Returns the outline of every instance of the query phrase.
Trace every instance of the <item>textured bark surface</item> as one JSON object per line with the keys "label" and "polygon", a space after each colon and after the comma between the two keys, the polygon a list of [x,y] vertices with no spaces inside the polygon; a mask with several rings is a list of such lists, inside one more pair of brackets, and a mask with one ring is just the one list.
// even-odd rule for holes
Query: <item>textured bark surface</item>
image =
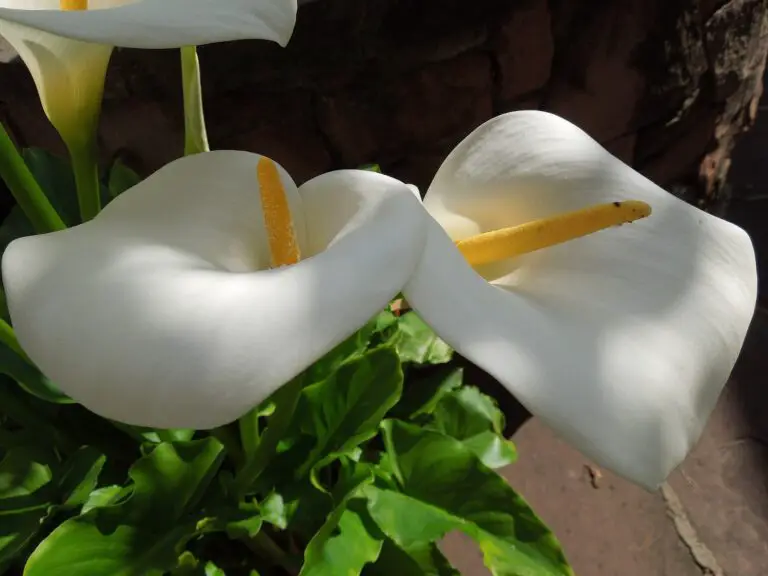
{"label": "textured bark surface", "polygon": [[[300,180],[329,169],[378,162],[390,173],[424,187],[447,152],[474,127],[497,113],[523,108],[543,108],[567,117],[657,182],[712,209],[726,196],[723,185],[734,140],[754,119],[768,43],[768,0],[480,0],[323,0],[302,6],[294,36],[288,50],[263,42],[242,42],[201,48],[210,138],[213,148],[245,148],[274,156]],[[182,153],[182,125],[177,51],[117,51],[108,81],[101,133],[104,154],[126,153],[140,171],[149,172]],[[29,76],[20,64],[0,66],[0,109],[22,142],[49,145],[57,139],[44,120]]]}

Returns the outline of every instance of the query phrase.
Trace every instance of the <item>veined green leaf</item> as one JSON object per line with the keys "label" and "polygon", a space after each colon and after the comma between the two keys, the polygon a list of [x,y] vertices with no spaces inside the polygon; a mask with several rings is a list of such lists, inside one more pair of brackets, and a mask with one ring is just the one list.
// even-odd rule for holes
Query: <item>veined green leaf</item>
{"label": "veined green leaf", "polygon": [[299,401],[296,415],[303,433],[314,439],[315,445],[308,457],[296,474],[297,478],[309,473],[312,468],[320,468],[334,460],[340,455],[348,453],[360,444],[376,435],[380,421],[386,413],[398,400],[402,392],[403,375],[397,354],[390,347],[381,347],[368,352],[360,358],[345,364],[336,372],[324,381],[305,388]]}
{"label": "veined green leaf", "polygon": [[426,430],[402,422],[390,420],[382,424],[387,450],[394,462],[395,473],[402,487],[402,492],[368,485],[365,490],[371,515],[385,534],[404,550],[410,553],[438,540],[453,530],[460,530],[475,540],[482,550],[486,564],[495,576],[574,576],[560,545],[552,533],[536,516],[524,500],[499,476],[481,463],[474,453],[461,442],[435,431]]}
{"label": "veined green leaf", "polygon": [[66,507],[83,506],[88,500],[97,483],[99,475],[106,461],[106,457],[99,451],[94,448],[86,446],[82,447],[65,461],[58,482],[62,505]]}
{"label": "veined green leaf", "polygon": [[402,362],[412,362],[416,364],[441,364],[451,361],[453,350],[431,330],[415,312],[407,312],[398,319],[398,332],[396,338],[396,346]]}
{"label": "veined green leaf", "polygon": [[433,413],[443,397],[461,386],[463,381],[463,369],[449,364],[409,371],[401,400],[391,411],[391,417],[406,420],[412,420],[420,416],[427,416]]}
{"label": "veined green leaf", "polygon": [[48,576],[52,574],[66,574],[70,576],[137,576],[158,575],[175,567],[179,553],[178,547],[197,533],[196,521],[185,516],[195,505],[218,469],[223,458],[223,449],[219,442],[210,437],[199,441],[158,445],[133,465],[129,473],[133,483],[133,491],[130,497],[117,504],[91,508],[83,515],[67,520],[54,530],[32,553],[25,568],[24,576]]}
{"label": "veined green leaf", "polygon": [[0,538],[0,573],[19,554],[39,530],[41,522],[48,514],[48,508],[52,500],[52,492],[48,490],[52,477],[52,472],[45,458],[40,458],[36,451],[22,448],[15,448],[8,451],[0,463]]}
{"label": "veined green leaf", "polygon": [[504,415],[497,405],[494,399],[474,387],[462,387],[445,394],[436,405],[432,415],[434,428],[447,435],[460,440],[478,456],[485,465],[491,468],[500,468],[516,461],[517,454],[513,443],[505,439],[503,433],[505,422]]}
{"label": "veined green leaf", "polygon": [[4,344],[0,344],[0,373],[5,374],[17,382],[23,390],[41,399],[52,403],[63,404],[70,404],[75,402],[65,395],[44,375],[34,366],[29,363]]}
{"label": "veined green leaf", "polygon": [[362,486],[373,483],[373,473],[366,467],[352,464],[342,483],[344,494],[340,499],[340,503],[308,544],[305,551],[304,564],[299,576],[334,576],[342,574],[359,574],[365,565],[376,560],[380,552],[384,535],[372,521],[366,508],[364,499],[356,498]]}

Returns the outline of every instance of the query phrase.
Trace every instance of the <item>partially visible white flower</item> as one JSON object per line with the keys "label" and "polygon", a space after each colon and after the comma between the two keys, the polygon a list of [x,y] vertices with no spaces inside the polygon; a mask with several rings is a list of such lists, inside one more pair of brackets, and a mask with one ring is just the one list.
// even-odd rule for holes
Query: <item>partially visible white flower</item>
{"label": "partially visible white flower", "polygon": [[[423,211],[409,189],[399,181],[368,171],[337,171],[320,176],[297,188],[288,174],[269,159],[248,152],[220,151],[189,156],[173,162],[113,201],[92,221],[64,231],[12,241],[2,259],[2,270],[13,327],[24,350],[64,393],[100,415],[131,424],[155,427],[213,428],[236,419],[357,330],[393,298],[412,273],[421,252],[425,233]],[[287,202],[262,206],[261,195],[277,189]],[[298,263],[272,268],[273,258],[299,259]],[[284,242],[285,254],[278,249],[281,234],[290,232],[296,243]],[[278,226],[267,227],[263,207]],[[290,210],[289,231],[279,228]]]}
{"label": "partially visible white flower", "polygon": [[170,48],[241,39],[267,39],[285,46],[292,35],[297,9],[296,0],[0,0],[0,33],[11,45],[27,65],[35,82],[44,110],[69,147],[87,145],[98,119],[107,67],[113,46],[141,48]]}
{"label": "partially visible white flower", "polygon": [[[402,292],[410,304],[438,334],[464,356],[494,376],[533,413],[596,463],[648,488],[656,488],[685,457],[697,441],[741,350],[754,310],[756,298],[756,262],[751,240],[742,229],[682,202],[616,159],[579,128],[552,114],[527,110],[499,116],[478,128],[447,157],[426,194],[423,204],[433,217],[421,265]],[[654,212],[647,218],[516,257],[471,267],[453,241],[600,204],[629,200],[645,201]],[[527,231],[536,244],[538,225]]]}
{"label": "partially visible white flower", "polygon": [[286,45],[292,35],[297,11],[297,0],[24,0],[0,0],[0,20],[14,23],[60,36],[87,42],[134,48],[170,48],[246,39],[264,39]]}

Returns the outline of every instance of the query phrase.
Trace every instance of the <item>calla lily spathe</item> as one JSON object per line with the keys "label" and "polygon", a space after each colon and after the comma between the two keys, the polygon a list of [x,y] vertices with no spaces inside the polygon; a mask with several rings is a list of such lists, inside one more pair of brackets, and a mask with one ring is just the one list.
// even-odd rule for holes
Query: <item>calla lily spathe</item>
{"label": "calla lily spathe", "polygon": [[93,221],[62,231],[12,241],[3,256],[2,269],[12,323],[23,349],[66,394],[102,416],[134,425],[207,429],[235,420],[346,338],[387,305],[413,272],[425,239],[423,210],[409,189],[398,181],[372,172],[340,171],[322,175],[297,188],[288,174],[279,166],[279,178],[287,198],[302,259],[293,265],[269,269],[271,254],[257,179],[258,154],[233,151],[217,151],[186,157],[171,163],[113,201]]}
{"label": "calla lily spathe", "polygon": [[295,22],[297,7],[295,0],[88,0],[86,10],[62,10],[59,0],[0,0],[0,34],[7,39],[29,68],[37,87],[46,114],[70,147],[78,144],[77,140],[89,138],[98,117],[107,66],[113,46],[140,48],[169,48],[241,39],[267,39],[285,46],[290,38]]}
{"label": "calla lily spathe", "polygon": [[133,48],[160,49],[247,39],[269,39],[285,47],[294,29],[297,10],[297,0],[87,0],[87,10],[61,10],[60,0],[0,0],[0,19],[64,37],[94,43]]}
{"label": "calla lily spathe", "polygon": [[[520,402],[574,446],[601,465],[649,489],[656,488],[683,459],[697,441],[740,352],[754,310],[756,298],[756,265],[752,244],[744,230],[680,201],[615,158],[579,128],[552,114],[528,110],[499,116],[478,128],[448,156],[425,195],[424,205],[433,217],[422,262],[402,292],[414,310],[457,351],[498,379]],[[597,204],[634,199],[646,202],[654,210],[649,218],[473,270],[454,245],[456,240]]]}

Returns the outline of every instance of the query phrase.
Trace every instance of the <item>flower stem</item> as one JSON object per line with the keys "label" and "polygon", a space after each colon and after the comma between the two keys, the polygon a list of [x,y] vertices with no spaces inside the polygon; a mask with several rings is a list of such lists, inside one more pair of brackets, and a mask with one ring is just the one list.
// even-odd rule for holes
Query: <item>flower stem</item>
{"label": "flower stem", "polygon": [[61,230],[67,228],[63,221],[44,193],[9,136],[4,126],[0,122],[0,176],[5,182],[18,204],[31,223],[37,233],[44,233]]}
{"label": "flower stem", "polygon": [[210,434],[222,443],[227,453],[230,457],[238,470],[245,461],[237,433],[233,425],[226,425],[210,430]]}
{"label": "flower stem", "polygon": [[266,559],[276,565],[281,567],[285,570],[292,576],[298,575],[301,569],[301,563],[295,558],[286,552],[262,529],[253,537],[245,541],[245,544],[255,553],[259,556]]}
{"label": "flower stem", "polygon": [[4,320],[0,318],[0,341],[16,353],[29,364],[34,366],[34,364],[25,353],[18,341],[15,335],[13,328]]}
{"label": "flower stem", "polygon": [[95,142],[89,141],[82,144],[73,144],[68,147],[70,154],[77,192],[80,214],[82,222],[86,222],[94,218],[101,211],[100,180]]}
{"label": "flower stem", "polygon": [[247,461],[253,458],[258,448],[260,437],[259,425],[258,421],[259,417],[259,411],[257,406],[240,418],[238,422],[240,441],[242,447],[242,451]]}
{"label": "flower stem", "polygon": [[181,56],[183,101],[185,124],[185,134],[184,155],[190,155],[209,151],[209,147],[203,108],[199,61],[196,46],[184,46],[180,48]]}
{"label": "flower stem", "polygon": [[162,443],[172,443],[176,441],[176,439],[170,430],[164,429],[155,429],[155,432]]}

